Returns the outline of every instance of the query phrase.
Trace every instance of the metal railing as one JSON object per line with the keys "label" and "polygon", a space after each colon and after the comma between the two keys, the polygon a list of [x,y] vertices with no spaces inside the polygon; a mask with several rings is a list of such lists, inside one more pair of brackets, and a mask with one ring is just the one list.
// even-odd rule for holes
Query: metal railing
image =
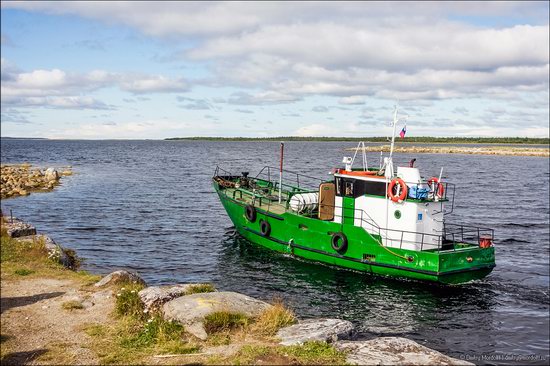
{"label": "metal railing", "polygon": [[[442,232],[437,234],[385,228],[380,227],[363,209],[351,209],[340,206],[322,204],[326,207],[334,209],[334,219],[339,218],[341,226],[350,219],[352,225],[362,227],[366,233],[381,245],[402,249],[404,244],[410,246],[420,247],[420,251],[427,250],[439,251],[456,250],[455,245],[459,244],[465,246],[476,246],[484,239],[494,240],[494,229],[447,223],[443,222]],[[272,167],[266,166],[256,177],[250,179],[253,181],[258,179],[271,184],[266,185],[267,191],[258,191],[254,188],[250,190],[241,188],[233,190],[231,194],[231,199],[243,198],[243,194],[250,197],[253,206],[257,202],[261,208],[268,212],[278,214],[282,213],[271,211],[276,207],[284,212],[291,211],[289,205],[290,200],[294,194],[313,191],[318,193],[318,186],[314,189],[307,190],[303,188],[304,177],[323,183],[321,179],[289,171],[282,172],[294,175],[296,180],[296,186],[283,183],[283,187],[293,188],[291,192],[285,192],[284,201],[280,204],[268,195],[278,189],[278,182],[270,181]],[[242,176],[230,173],[217,166],[213,177],[224,179],[236,179]],[[304,211],[298,213],[304,216],[316,217],[320,206]],[[454,184],[448,183],[440,183],[453,190],[452,200],[454,204]],[[353,215],[345,214],[351,210],[353,210]],[[260,178],[267,174],[267,179]],[[357,219],[361,225],[356,225]],[[224,195],[229,196],[224,190]],[[220,172],[225,175],[220,176]]]}
{"label": "metal railing", "polygon": [[[318,190],[319,184],[327,181],[320,178],[307,175],[283,169],[283,180],[282,187],[294,188],[294,191],[301,191],[310,190],[308,191]],[[271,178],[278,177],[279,169],[274,167],[269,166],[265,166],[255,177],[257,179],[262,179],[271,182]],[[274,181],[274,186],[278,187],[278,182]]]}

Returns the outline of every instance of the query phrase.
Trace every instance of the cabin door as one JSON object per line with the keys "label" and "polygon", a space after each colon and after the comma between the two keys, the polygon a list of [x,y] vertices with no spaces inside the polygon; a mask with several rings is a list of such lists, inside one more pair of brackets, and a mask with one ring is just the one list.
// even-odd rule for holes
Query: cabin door
{"label": "cabin door", "polygon": [[350,225],[354,225],[355,202],[355,197],[343,197],[343,208],[342,212],[343,218],[342,223]]}

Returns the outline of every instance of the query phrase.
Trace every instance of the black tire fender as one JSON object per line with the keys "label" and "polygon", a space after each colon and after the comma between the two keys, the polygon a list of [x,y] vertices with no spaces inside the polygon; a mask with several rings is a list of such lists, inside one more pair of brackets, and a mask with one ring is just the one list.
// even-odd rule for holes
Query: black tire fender
{"label": "black tire fender", "polygon": [[252,205],[250,204],[245,206],[245,217],[251,222],[255,222],[257,217],[257,213],[255,207]]}
{"label": "black tire fender", "polygon": [[270,223],[264,220],[260,220],[260,231],[261,235],[268,238],[271,232],[271,228]]}
{"label": "black tire fender", "polygon": [[332,234],[331,242],[331,246],[334,250],[340,254],[344,254],[346,252],[348,245],[348,240],[345,234],[341,232],[337,232]]}

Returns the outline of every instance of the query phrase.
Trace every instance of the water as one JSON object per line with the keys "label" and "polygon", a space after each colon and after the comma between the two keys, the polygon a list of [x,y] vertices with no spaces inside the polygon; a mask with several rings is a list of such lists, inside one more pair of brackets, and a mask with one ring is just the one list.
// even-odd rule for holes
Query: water
{"label": "water", "polygon": [[[50,193],[34,193],[30,196],[2,201],[2,209],[32,222],[42,231],[64,245],[75,249],[85,260],[85,268],[102,274],[120,268],[136,270],[152,285],[182,282],[213,282],[218,289],[239,291],[265,300],[281,298],[302,317],[337,317],[353,321],[363,337],[386,335],[405,336],[452,356],[465,358],[478,363],[532,363],[526,358],[534,355],[544,358],[533,363],[547,363],[549,351],[549,167],[547,158],[462,155],[397,154],[395,162],[404,164],[416,156],[417,165],[425,176],[438,176],[440,167],[444,167],[444,175],[458,187],[454,213],[448,219],[453,222],[494,227],[496,237],[497,267],[487,279],[458,287],[446,287],[378,278],[301,261],[252,246],[236,234],[210,183],[216,164],[233,171],[249,170],[253,175],[265,165],[277,165],[279,142],[133,141],[82,141],[2,140],[2,162],[29,162],[42,167],[72,165],[75,175],[63,178],[63,185]],[[333,166],[339,166],[346,147],[353,147],[355,143],[335,142],[293,142],[286,144],[285,169],[325,177]],[[378,163],[379,154],[369,153],[371,164]],[[480,360],[481,355],[501,358]]]}

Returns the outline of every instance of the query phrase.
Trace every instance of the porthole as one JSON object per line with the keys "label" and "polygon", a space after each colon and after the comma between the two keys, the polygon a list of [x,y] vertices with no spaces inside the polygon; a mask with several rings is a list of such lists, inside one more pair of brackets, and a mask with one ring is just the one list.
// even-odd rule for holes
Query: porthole
{"label": "porthole", "polygon": [[394,213],[394,217],[397,219],[400,219],[402,215],[400,210],[396,210]]}

